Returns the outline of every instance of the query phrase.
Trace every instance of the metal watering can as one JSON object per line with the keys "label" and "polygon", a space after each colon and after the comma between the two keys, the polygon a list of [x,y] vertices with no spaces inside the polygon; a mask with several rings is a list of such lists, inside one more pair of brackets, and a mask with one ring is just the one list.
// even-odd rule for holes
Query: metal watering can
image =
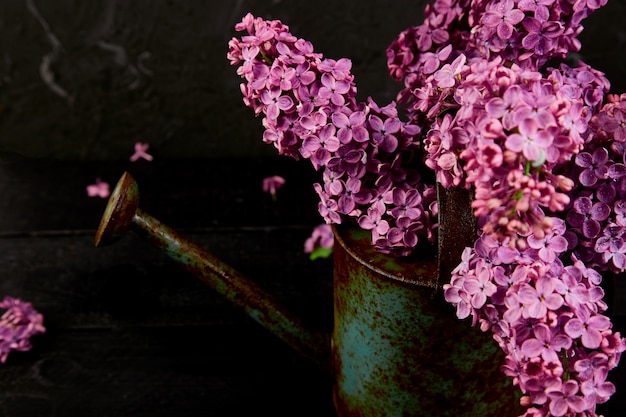
{"label": "metal watering can", "polygon": [[356,227],[334,227],[335,239],[333,264],[334,274],[334,319],[332,335],[306,328],[302,321],[279,305],[273,296],[230,266],[140,209],[138,184],[127,171],[122,176],[110,197],[95,237],[96,246],[103,246],[120,238],[130,229],[141,235],[304,356],[316,364],[334,380],[333,399],[338,417],[427,416],[505,417],[522,414],[516,389],[500,369],[504,356],[491,336],[457,319],[452,308],[443,298],[441,288],[459,261],[463,248],[473,244],[475,226],[467,190],[438,188],[439,212],[438,251],[418,254],[417,259],[399,259],[374,252],[368,233]]}

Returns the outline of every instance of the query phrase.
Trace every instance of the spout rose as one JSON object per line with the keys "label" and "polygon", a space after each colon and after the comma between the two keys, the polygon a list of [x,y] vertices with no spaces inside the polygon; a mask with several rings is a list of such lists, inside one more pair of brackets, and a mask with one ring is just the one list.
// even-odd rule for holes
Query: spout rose
{"label": "spout rose", "polygon": [[130,173],[124,172],[109,199],[95,236],[95,246],[100,247],[114,242],[126,233],[132,225],[132,222],[139,204],[139,192],[137,183]]}

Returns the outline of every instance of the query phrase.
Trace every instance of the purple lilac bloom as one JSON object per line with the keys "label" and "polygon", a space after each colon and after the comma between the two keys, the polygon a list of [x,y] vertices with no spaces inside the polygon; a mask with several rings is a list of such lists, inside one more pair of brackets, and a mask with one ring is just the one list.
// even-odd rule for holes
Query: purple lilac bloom
{"label": "purple lilac bloom", "polygon": [[[290,34],[287,26],[278,21],[266,21],[248,14],[235,28],[239,31],[247,31],[248,35],[230,40],[228,58],[243,80],[241,90],[244,95],[244,103],[253,109],[255,115],[262,115],[265,129],[263,140],[277,148],[280,154],[308,159],[316,170],[322,170],[324,184],[317,185],[316,190],[320,198],[319,211],[327,223],[341,223],[343,217],[358,219],[389,189],[399,186],[420,196],[416,207],[411,207],[410,216],[400,216],[397,212],[386,209],[380,213],[381,219],[394,229],[393,242],[388,241],[388,235],[372,230],[372,241],[377,248],[388,253],[410,253],[421,239],[434,239],[436,213],[434,185],[425,184],[404,159],[398,157],[399,152],[410,154],[418,150],[420,143],[414,139],[422,129],[400,121],[394,102],[380,107],[371,98],[365,103],[357,103],[354,77],[351,72],[352,62],[345,58],[334,60],[315,53],[311,44]],[[401,175],[388,175],[388,166],[405,173]],[[380,188],[379,180],[384,177],[384,186]]]}
{"label": "purple lilac bloom", "polygon": [[[525,251],[536,260],[532,265],[520,265],[515,261],[499,264],[490,280],[497,289],[485,298],[481,288],[486,288],[486,281],[476,278],[489,276],[482,272],[488,263],[482,257],[496,250],[477,243],[476,249],[464,251],[462,262],[455,270],[450,283],[444,286],[444,297],[457,308],[457,317],[462,318],[473,316],[472,323],[480,322],[482,331],[491,330],[508,357],[504,370],[526,394],[524,401],[529,407],[534,405],[561,412],[565,404],[574,408],[584,403],[586,407],[606,401],[613,391],[613,385],[602,376],[617,365],[613,362],[626,348],[626,342],[611,331],[610,321],[599,313],[607,307],[593,304],[592,298],[597,300],[600,281],[596,272],[577,262],[565,267],[557,257],[550,265],[537,259],[537,250],[530,247]],[[569,387],[563,391],[561,377],[567,368],[560,361],[563,356],[570,356],[569,370],[577,369],[573,380],[580,389],[575,391]],[[613,347],[605,352],[600,347],[606,344]],[[514,329],[515,338],[511,338],[510,329]],[[562,231],[563,223],[554,227]],[[566,393],[560,397],[555,392]],[[622,342],[614,343],[615,337]],[[560,398],[567,398],[564,404]]]}
{"label": "purple lilac bloom", "polygon": [[586,404],[583,398],[579,394],[579,384],[574,380],[567,380],[558,388],[552,388],[547,391],[547,396],[551,399],[549,409],[552,416],[558,417],[563,416],[569,413],[580,413],[586,410]]}
{"label": "purple lilac bloom", "polygon": [[304,247],[304,253],[312,253],[317,246],[328,249],[333,247],[334,243],[334,234],[330,225],[326,224],[321,224],[314,227],[311,235],[305,240]]}
{"label": "purple lilac bloom", "polygon": [[34,309],[31,303],[12,297],[6,296],[0,304],[0,309],[6,310],[0,318],[0,363],[5,363],[11,351],[27,351],[31,349],[32,345],[30,339],[34,336],[45,333],[45,328],[43,325],[43,316]]}

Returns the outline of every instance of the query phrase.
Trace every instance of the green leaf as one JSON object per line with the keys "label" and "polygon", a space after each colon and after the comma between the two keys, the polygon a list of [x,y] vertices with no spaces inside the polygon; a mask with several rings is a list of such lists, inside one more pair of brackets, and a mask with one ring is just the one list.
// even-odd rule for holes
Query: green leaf
{"label": "green leaf", "polygon": [[333,247],[327,248],[323,248],[325,247],[317,246],[310,254],[310,260],[314,260],[320,258],[327,258],[331,255],[333,251]]}

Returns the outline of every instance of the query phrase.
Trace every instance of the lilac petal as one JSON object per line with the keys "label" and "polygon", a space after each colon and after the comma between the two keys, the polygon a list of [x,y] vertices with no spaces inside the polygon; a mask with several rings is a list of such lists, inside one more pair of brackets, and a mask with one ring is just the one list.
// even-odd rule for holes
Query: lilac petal
{"label": "lilac petal", "polygon": [[533,339],[528,339],[524,341],[521,347],[522,352],[528,357],[531,358],[539,356],[542,352],[544,348],[544,345],[536,339],[532,338]]}
{"label": "lilac petal", "polygon": [[386,120],[385,119],[384,126],[385,132],[389,134],[398,132],[399,131],[401,127],[401,123],[399,119],[397,118],[390,118]]}
{"label": "lilac petal", "polygon": [[344,159],[347,163],[354,164],[358,162],[362,159],[364,151],[360,150],[352,150],[346,154]]}
{"label": "lilac petal", "polygon": [[333,123],[337,128],[341,128],[345,127],[349,125],[349,119],[345,114],[341,113],[334,113],[331,117],[331,119]]}
{"label": "lilac petal", "polygon": [[537,280],[536,284],[535,284],[537,292],[543,294],[551,293],[553,292],[555,287],[555,283],[553,279],[545,276]]}
{"label": "lilac petal", "polygon": [[541,38],[535,33],[529,33],[529,34],[525,36],[522,40],[522,46],[527,49],[533,49],[539,42]]}
{"label": "lilac petal", "polygon": [[592,157],[589,153],[585,152],[581,152],[583,153],[578,154],[575,159],[575,164],[579,166],[584,168],[588,168],[592,167]]}
{"label": "lilac petal", "polygon": [[581,336],[584,330],[584,326],[581,320],[576,318],[571,319],[565,324],[564,329],[565,333],[572,338],[575,339]]}
{"label": "lilac petal", "polygon": [[589,327],[593,328],[600,331],[608,330],[611,326],[611,323],[609,318],[605,316],[601,315],[595,315],[589,319],[587,323]]}
{"label": "lilac petal", "polygon": [[396,243],[401,241],[403,237],[403,233],[401,229],[397,228],[393,228],[391,229],[390,229],[387,236],[389,241],[392,243]]}
{"label": "lilac petal", "polygon": [[447,302],[452,303],[456,303],[462,300],[459,294],[459,288],[450,285],[444,287],[444,297]]}
{"label": "lilac petal", "polygon": [[597,177],[595,173],[590,169],[585,169],[585,170],[581,172],[579,176],[579,180],[581,184],[588,187],[593,185],[596,184],[598,178]]}
{"label": "lilac petal", "polygon": [[406,194],[406,202],[405,200],[406,205],[410,207],[414,207],[419,204],[421,203],[422,199],[421,194],[416,190],[409,190]]}
{"label": "lilac petal", "polygon": [[562,349],[568,349],[571,347],[572,339],[569,337],[565,335],[560,334],[556,336],[550,341],[550,345],[555,353]]}
{"label": "lilac petal", "polygon": [[446,170],[451,170],[456,165],[457,161],[456,155],[454,153],[450,152],[443,152],[438,159],[437,164],[441,169]]}
{"label": "lilac petal", "polygon": [[392,153],[397,149],[398,145],[398,141],[396,137],[392,135],[385,135],[383,140],[380,146],[382,150],[388,153]]}
{"label": "lilac petal", "polygon": [[533,330],[533,332],[535,336],[535,338],[545,343],[545,342],[550,340],[551,338],[551,332],[550,328],[546,325],[545,324],[541,324],[536,326]]}
{"label": "lilac petal", "polygon": [[449,33],[447,30],[441,29],[436,29],[432,32],[431,36],[433,41],[438,44],[443,44],[447,42],[449,38]]}
{"label": "lilac petal", "polygon": [[588,197],[580,197],[574,201],[574,206],[573,204],[574,210],[578,213],[585,214],[590,212],[592,207],[592,202],[590,198]]}
{"label": "lilac petal", "polygon": [[553,251],[558,252],[560,253],[565,251],[567,249],[568,245],[567,239],[562,236],[556,236],[551,239],[549,243],[550,247]]}
{"label": "lilac petal", "polygon": [[616,391],[616,388],[614,384],[610,382],[605,382],[601,384],[596,388],[596,393],[601,396],[604,397],[609,397],[613,395]]}
{"label": "lilac petal", "polygon": [[404,245],[407,247],[412,247],[416,246],[418,242],[418,238],[416,234],[411,232],[407,233],[405,233],[403,239]]}
{"label": "lilac petal", "polygon": [[527,307],[528,315],[532,318],[540,318],[544,317],[547,313],[547,309],[545,305],[539,302],[535,302],[534,302]]}
{"label": "lilac petal", "polygon": [[507,246],[504,246],[497,249],[497,255],[500,261],[505,264],[512,264],[519,254],[519,252],[515,249],[511,248]]}
{"label": "lilac petal", "polygon": [[540,31],[542,26],[541,22],[537,19],[533,17],[524,20],[522,24],[522,25],[529,33],[538,32]]}
{"label": "lilac petal", "polygon": [[609,178],[616,179],[616,178],[620,178],[626,175],[626,165],[619,163],[618,164],[614,164],[609,167],[608,174]]}
{"label": "lilac petal", "polygon": [[514,134],[509,135],[505,143],[505,147],[514,152],[521,152],[524,147],[526,143],[526,139],[521,135],[516,133],[512,133]]}
{"label": "lilac petal", "polygon": [[577,213],[573,211],[569,211],[566,215],[566,219],[569,224],[574,227],[581,227],[585,219],[585,217],[583,214]]}
{"label": "lilac petal", "polygon": [[481,21],[481,23],[487,27],[495,27],[499,25],[499,24],[502,20],[502,16],[495,12],[487,12],[482,16]]}
{"label": "lilac petal", "polygon": [[301,146],[303,150],[304,150],[310,153],[315,152],[320,147],[320,143],[319,138],[313,135],[306,137],[303,141]]}
{"label": "lilac petal", "polygon": [[476,279],[466,279],[463,285],[463,288],[470,294],[475,294],[479,292],[480,292],[481,287],[481,283]]}
{"label": "lilac petal", "polygon": [[367,230],[371,230],[375,228],[377,224],[368,216],[363,215],[358,219],[358,223],[361,228]]}
{"label": "lilac petal", "polygon": [[457,309],[456,314],[459,319],[464,319],[468,317],[470,315],[471,311],[468,304],[464,302],[461,302],[457,305]]}
{"label": "lilac petal", "polygon": [[507,107],[507,103],[503,99],[498,97],[494,97],[488,101],[485,108],[490,115],[495,118],[499,118],[505,114]]}
{"label": "lilac petal", "polygon": [[549,405],[549,409],[551,414],[555,416],[564,416],[567,412],[569,408],[567,401],[563,398],[561,393],[557,392],[558,395],[562,396],[553,398]]}
{"label": "lilac petal", "polygon": [[612,262],[614,266],[620,270],[624,270],[626,267],[626,256],[622,253],[615,253],[612,258]]}
{"label": "lilac petal", "polygon": [[568,397],[567,403],[569,408],[576,413],[581,413],[585,410],[587,409],[587,404],[584,399],[580,396],[576,395],[571,395],[573,396]]}
{"label": "lilac petal", "polygon": [[592,159],[595,165],[599,165],[604,164],[608,161],[608,157],[609,155],[607,150],[603,147],[598,147],[594,152],[592,156]]}
{"label": "lilac petal", "polygon": [[370,129],[376,131],[382,131],[384,127],[384,125],[382,121],[378,116],[374,115],[370,116],[368,121]]}
{"label": "lilac petal", "polygon": [[560,295],[556,294],[551,294],[547,296],[546,295],[544,302],[544,303],[548,309],[555,311],[560,308],[563,304],[564,300],[563,299]]}
{"label": "lilac petal", "polygon": [[398,206],[402,206],[405,204],[406,198],[406,193],[403,189],[399,188],[394,188],[392,191],[392,201],[394,205]]}
{"label": "lilac petal", "polygon": [[367,130],[364,126],[360,125],[358,126],[353,126],[352,133],[353,139],[358,142],[365,142],[369,140],[369,134]]}
{"label": "lilac petal", "polygon": [[616,199],[617,192],[613,183],[603,183],[596,191],[596,195],[599,201],[608,204],[612,203]]}
{"label": "lilac petal", "polygon": [[588,238],[592,238],[597,236],[599,233],[601,229],[600,224],[595,220],[591,219],[587,219],[583,222],[582,229],[583,235]]}
{"label": "lilac petal", "polygon": [[486,303],[487,299],[487,298],[484,292],[478,292],[472,297],[471,302],[473,308],[480,309]]}
{"label": "lilac petal", "polygon": [[589,349],[597,349],[600,345],[602,341],[602,336],[600,332],[594,329],[589,328],[584,332],[583,332],[581,340],[583,345],[584,346]]}
{"label": "lilac petal", "polygon": [[334,93],[336,94],[332,94],[330,98],[331,102],[337,106],[342,106],[345,104],[345,100],[344,96],[338,93]]}
{"label": "lilac petal", "polygon": [[591,218],[597,221],[601,221],[606,220],[609,216],[611,212],[610,208],[607,204],[603,203],[597,203],[595,204],[594,204],[590,212],[591,216]]}
{"label": "lilac petal", "polygon": [[595,244],[595,248],[596,252],[601,253],[606,251],[610,248],[611,237],[604,236],[606,237],[602,237],[598,238]]}
{"label": "lilac petal", "polygon": [[364,112],[362,111],[357,111],[352,113],[351,112],[349,119],[352,126],[364,125],[366,121],[366,116]]}

